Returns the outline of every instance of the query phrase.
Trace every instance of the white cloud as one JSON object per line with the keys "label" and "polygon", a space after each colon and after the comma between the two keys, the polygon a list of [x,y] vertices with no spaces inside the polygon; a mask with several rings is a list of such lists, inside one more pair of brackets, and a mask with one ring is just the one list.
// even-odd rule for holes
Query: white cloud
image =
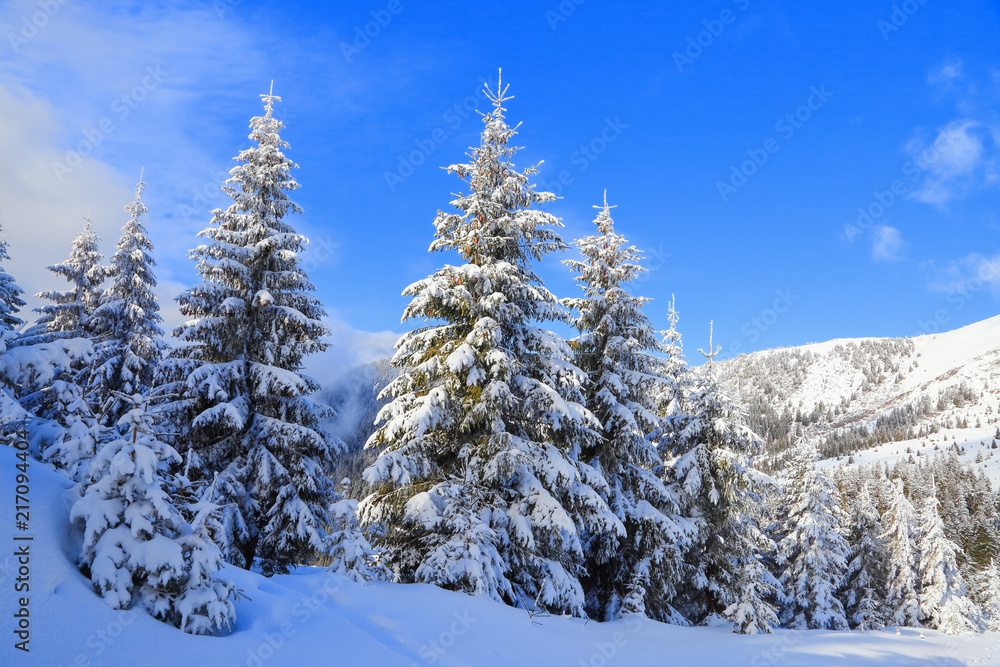
{"label": "white cloud", "polygon": [[304,360],[305,367],[304,372],[324,386],[330,386],[344,373],[361,364],[392,356],[394,345],[401,335],[392,331],[370,332],[353,329],[349,324],[334,313],[326,321],[331,330],[330,345],[326,352],[308,357]]}
{"label": "white cloud", "polygon": [[990,256],[979,253],[971,253],[957,260],[952,260],[942,267],[938,267],[932,262],[928,266],[933,275],[927,286],[933,291],[944,293],[961,293],[976,292],[986,287],[996,296],[1000,296],[1000,253]]}
{"label": "white cloud", "polygon": [[946,61],[940,66],[930,71],[927,80],[930,85],[936,88],[939,94],[945,92],[953,87],[956,81],[963,78],[963,61],[957,57]]}
{"label": "white cloud", "polygon": [[61,183],[52,170],[51,163],[59,155],[53,140],[59,130],[51,106],[20,87],[0,84],[0,116],[5,120],[0,126],[0,153],[6,157],[0,161],[0,220],[10,247],[11,261],[6,268],[27,293],[28,311],[22,319],[31,319],[30,309],[40,304],[32,295],[43,289],[61,289],[60,280],[43,267],[63,261],[67,257],[72,239],[84,226],[84,216],[91,216],[105,252],[112,248],[127,217],[122,211],[123,205],[133,197],[131,191],[108,165],[86,156],[80,167],[65,175]]}
{"label": "white cloud", "polygon": [[875,261],[891,262],[896,261],[900,258],[899,254],[903,244],[902,238],[898,229],[890,226],[880,226],[874,229],[872,248],[872,256]]}
{"label": "white cloud", "polygon": [[925,172],[924,179],[910,195],[913,199],[941,207],[973,190],[994,185],[997,181],[998,138],[1000,138],[1000,128],[985,125],[973,119],[959,119],[939,128],[933,141],[914,139],[906,147],[913,156],[915,164]]}

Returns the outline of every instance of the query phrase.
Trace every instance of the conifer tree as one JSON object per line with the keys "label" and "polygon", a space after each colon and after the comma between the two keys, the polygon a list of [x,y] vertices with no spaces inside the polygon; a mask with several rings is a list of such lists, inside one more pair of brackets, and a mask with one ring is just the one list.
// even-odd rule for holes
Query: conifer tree
{"label": "conifer tree", "polygon": [[611,620],[625,613],[645,613],[658,620],[678,622],[684,620],[667,602],[676,595],[675,585],[681,574],[680,548],[684,540],[685,522],[680,519],[673,495],[655,472],[662,465],[655,446],[646,436],[660,425],[653,398],[667,382],[664,360],[654,354],[662,351],[651,325],[639,309],[650,299],[630,295],[623,287],[644,271],[638,250],[616,232],[606,197],[595,222],[599,233],[575,241],[585,260],[563,260],[577,275],[585,298],[563,299],[563,304],[579,313],[574,324],[581,334],[570,343],[574,348],[576,365],[588,375],[584,404],[603,424],[602,437],[581,453],[581,459],[602,473],[610,488],[605,500],[627,529],[624,539],[611,534],[591,543],[585,558],[587,574],[582,581],[588,599],[587,610],[590,617]]}
{"label": "conifer tree", "polygon": [[555,217],[534,207],[554,199],[553,194],[536,191],[530,181],[536,169],[515,169],[514,128],[504,120],[506,89],[500,85],[495,93],[486,89],[493,108],[485,116],[479,147],[471,149],[469,162],[447,168],[466,182],[470,190],[451,201],[457,212],[438,212],[431,251],[455,251],[464,263],[446,267],[406,288],[403,294],[412,298],[402,318],[434,320],[399,339],[392,363],[403,371],[381,394],[394,399],[379,412],[380,426],[366,446],[383,448],[364,478],[381,489],[360,503],[363,521],[384,528],[382,541],[398,580],[425,582],[518,605],[584,615],[584,596],[580,583],[584,554],[594,541],[625,535],[624,527],[602,498],[609,490],[601,473],[578,458],[597,438],[598,420],[582,405],[584,374],[570,361],[571,351],[564,340],[538,325],[548,321],[567,322],[568,316],[532,269],[532,262],[566,247],[553,228],[560,224]]}
{"label": "conifer tree", "polygon": [[100,335],[92,370],[87,377],[88,392],[93,406],[103,414],[105,425],[114,424],[128,408],[127,404],[113,397],[117,394],[146,394],[153,383],[153,376],[166,345],[161,341],[159,306],[153,292],[156,282],[152,269],[156,264],[150,255],[152,246],[140,217],[148,211],[141,199],[145,184],[140,178],[135,191],[135,199],[123,208],[131,216],[122,229],[122,235],[107,272],[113,282],[101,295],[99,305],[93,313],[92,330]]}
{"label": "conifer tree", "polygon": [[906,497],[902,480],[896,479],[892,483],[889,509],[885,516],[885,524],[886,531],[880,538],[887,541],[887,549],[889,554],[886,604],[889,614],[889,621],[898,626],[919,626],[920,611],[917,593],[918,579],[915,569],[917,565],[917,553],[913,538],[916,527],[912,504]]}
{"label": "conifer tree", "polygon": [[922,585],[919,600],[922,619],[931,627],[947,634],[973,633],[983,631],[983,622],[981,612],[967,596],[967,586],[958,568],[957,559],[958,546],[945,536],[942,521],[938,511],[939,501],[933,493],[924,500],[919,517],[920,542],[919,547],[920,576]]}
{"label": "conifer tree", "polygon": [[775,545],[760,526],[765,496],[773,484],[767,476],[753,469],[752,458],[762,447],[761,439],[748,428],[742,415],[717,384],[711,370],[712,361],[720,349],[712,347],[710,338],[707,376],[696,379],[685,401],[691,418],[672,448],[663,454],[669,458],[670,471],[684,515],[694,519],[698,531],[684,558],[695,574],[679,593],[677,607],[692,620],[703,622],[720,615],[734,622],[736,633],[770,633],[778,621],[769,599],[776,595],[778,583],[761,562],[762,554],[773,550]]}
{"label": "conifer tree", "polygon": [[102,292],[101,285],[106,277],[106,269],[100,262],[103,257],[99,251],[99,239],[93,229],[92,221],[87,217],[84,229],[73,241],[68,259],[61,263],[46,267],[54,274],[65,278],[71,285],[71,289],[62,291],[54,290],[40,292],[35,296],[53,302],[34,310],[41,314],[33,326],[26,331],[21,344],[45,342],[55,339],[90,335],[90,320],[99,303]]}
{"label": "conifer tree", "polygon": [[1000,575],[995,560],[991,559],[988,567],[981,575],[978,594],[986,624],[986,630],[993,632],[1000,631]]}
{"label": "conifer tree", "polygon": [[[24,292],[16,283],[13,277],[5,271],[1,262],[0,265],[0,359],[15,341],[18,329],[24,322],[16,315],[26,303],[19,297]],[[16,399],[13,389],[14,381],[5,374],[5,364],[0,361],[0,435],[17,428],[14,424],[19,424],[27,418],[27,414]],[[9,244],[0,237],[0,262],[8,261],[10,257],[7,250]],[[0,234],[2,234],[2,226],[0,226]]]}
{"label": "conifer tree", "polygon": [[687,451],[689,447],[676,441],[681,437],[689,418],[685,410],[685,397],[692,388],[693,376],[684,358],[681,335],[677,329],[679,317],[675,307],[675,300],[672,295],[667,309],[669,329],[661,332],[662,375],[664,380],[656,396],[656,409],[660,418],[658,429],[653,432],[652,438],[658,441],[665,438],[664,447]]}
{"label": "conifer tree", "polygon": [[223,189],[233,202],[226,210],[214,210],[211,225],[201,233],[208,241],[190,252],[204,281],[177,297],[183,313],[192,319],[173,333],[185,342],[166,364],[166,382],[159,391],[182,395],[172,406],[174,423],[183,429],[177,443],[185,455],[190,448],[208,470],[219,474],[212,500],[223,507],[225,555],[230,562],[249,569],[257,557],[265,574],[287,571],[289,565],[306,563],[317,553],[328,553],[332,547],[328,533],[330,504],[341,500],[326,472],[342,444],[320,428],[319,422],[324,412],[308,398],[319,386],[300,372],[304,356],[325,349],[323,337],[329,334],[324,310],[297,254],[309,243],[285,218],[302,210],[287,194],[299,187],[290,171],[297,166],[281,151],[289,145],[278,136],[283,124],[272,113],[279,96],[262,95],[265,113],[250,120],[252,147],[240,152]]}
{"label": "conifer tree", "polygon": [[102,431],[75,379],[81,368],[88,364],[93,355],[92,343],[86,338],[61,338],[25,345],[21,339],[10,341],[8,336],[0,336],[0,419],[0,427],[5,432],[27,428],[27,438],[40,459],[53,464],[75,481],[80,480],[96,450]]}
{"label": "conifer tree", "polygon": [[786,626],[801,629],[848,629],[842,603],[835,596],[843,581],[846,564],[847,545],[839,530],[839,520],[836,513],[839,502],[839,494],[833,484],[815,465],[815,447],[804,439],[795,447],[798,451],[791,472],[793,483],[789,485],[784,520],[786,527],[785,536],[778,545],[777,560],[783,567],[780,579],[785,591],[787,601],[782,612],[782,619]]}
{"label": "conifer tree", "polygon": [[128,432],[102,446],[98,454],[91,462],[85,478],[84,495],[73,506],[70,517],[84,527],[84,541],[80,559],[81,568],[89,575],[95,589],[113,609],[129,609],[137,602],[153,616],[191,633],[206,634],[229,627],[234,620],[233,583],[217,578],[216,573],[222,564],[221,553],[204,531],[211,507],[198,515],[193,526],[186,522],[172,500],[177,484],[170,471],[180,463],[180,457],[173,448],[157,439],[153,426],[153,414],[144,406],[138,406],[126,413],[121,419]]}
{"label": "conifer tree", "polygon": [[863,630],[880,629],[884,628],[886,613],[884,602],[886,596],[887,556],[885,547],[879,537],[883,532],[881,520],[870,493],[869,482],[865,481],[861,485],[860,491],[852,503],[848,529],[848,541],[850,545],[843,597],[845,612],[852,625]]}
{"label": "conifer tree", "polygon": [[[0,264],[0,337],[4,337],[7,333],[15,330],[24,323],[17,315],[18,311],[25,306],[25,302],[20,297],[24,292],[16,283],[13,277],[5,271],[2,264]],[[0,262],[11,261],[8,252],[8,242],[0,237]],[[0,235],[4,229],[0,224]]]}
{"label": "conifer tree", "polygon": [[51,462],[78,482],[90,458],[95,454],[100,432],[99,425],[86,400],[80,381],[93,359],[91,319],[100,297],[105,268],[100,264],[99,241],[88,218],[85,229],[74,239],[68,260],[47,268],[72,284],[71,290],[42,292],[36,295],[53,303],[34,310],[42,314],[36,323],[19,336],[8,340],[8,359],[3,374],[14,395],[36,423],[30,430],[32,443],[42,460]]}

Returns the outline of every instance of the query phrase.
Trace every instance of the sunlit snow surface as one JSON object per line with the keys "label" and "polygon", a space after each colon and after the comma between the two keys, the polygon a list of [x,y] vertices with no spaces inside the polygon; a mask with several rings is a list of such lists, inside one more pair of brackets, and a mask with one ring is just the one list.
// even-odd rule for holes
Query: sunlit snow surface
{"label": "sunlit snow surface", "polygon": [[13,554],[15,451],[0,446],[0,497],[8,499],[0,511],[0,665],[307,665],[379,666],[443,665],[506,666],[551,665],[556,666],[693,665],[699,667],[745,665],[757,666],[836,665],[1000,665],[1000,633],[957,638],[909,629],[865,634],[821,631],[778,631],[775,635],[737,636],[728,627],[682,628],[634,618],[608,624],[568,618],[529,618],[525,612],[426,585],[377,584],[364,587],[314,568],[268,579],[233,568],[225,570],[247,596],[237,603],[237,626],[225,637],[190,637],[139,612],[114,612],[90,590],[88,581],[73,568],[70,557],[79,547],[80,535],[68,527],[69,482],[45,465],[31,461],[31,529],[19,535],[32,535],[30,573],[31,653],[14,650],[14,587],[18,565]]}

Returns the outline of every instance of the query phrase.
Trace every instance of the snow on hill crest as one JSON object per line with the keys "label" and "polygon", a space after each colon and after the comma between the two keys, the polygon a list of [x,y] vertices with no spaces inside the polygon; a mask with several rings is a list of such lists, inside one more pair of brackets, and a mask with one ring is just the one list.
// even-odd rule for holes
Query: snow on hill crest
{"label": "snow on hill crest", "polygon": [[[766,350],[715,363],[716,373],[723,385],[748,409],[752,425],[773,443],[770,452],[773,456],[799,435],[816,439],[827,456],[845,456],[859,450],[893,442],[906,443],[900,454],[931,442],[976,446],[991,446],[1000,407],[1000,315],[952,331],[905,338],[874,338],[840,339],[794,347]],[[858,435],[866,430],[876,439],[861,446]]]}

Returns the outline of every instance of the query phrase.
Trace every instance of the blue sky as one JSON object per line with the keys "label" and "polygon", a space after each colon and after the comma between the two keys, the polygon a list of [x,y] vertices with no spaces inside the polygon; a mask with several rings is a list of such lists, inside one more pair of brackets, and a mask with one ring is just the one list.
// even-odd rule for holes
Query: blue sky
{"label": "blue sky", "polygon": [[[278,3],[247,0],[163,4],[33,0],[0,7],[0,214],[14,259],[9,269],[30,292],[54,286],[40,266],[61,260],[84,215],[92,215],[110,254],[141,166],[144,170],[162,297],[169,298],[197,279],[187,253],[215,207],[227,204],[218,187],[236,152],[248,144],[247,127],[272,79],[301,184],[299,228],[314,241],[305,261],[330,312],[339,345],[331,363],[343,365],[385,350],[401,330],[402,288],[456,258],[428,252],[434,216],[464,185],[438,167],[460,161],[478,138],[481,81],[495,82],[499,67],[515,98],[508,105],[510,121],[521,122],[519,164],[543,162],[537,182],[563,197],[549,208],[564,221],[566,241],[587,234],[606,187],[619,231],[647,253],[651,270],[635,291],[655,299],[648,312],[656,326],[666,327],[665,304],[675,293],[689,359],[706,343],[710,319],[724,354],[854,336],[906,336],[956,327],[995,315],[1000,295],[1000,163],[1000,19],[996,2],[809,3],[744,0],[701,3],[549,2],[440,2]],[[559,297],[577,293],[567,269],[553,256],[537,269]],[[163,304],[170,323],[178,320],[171,304]]]}

